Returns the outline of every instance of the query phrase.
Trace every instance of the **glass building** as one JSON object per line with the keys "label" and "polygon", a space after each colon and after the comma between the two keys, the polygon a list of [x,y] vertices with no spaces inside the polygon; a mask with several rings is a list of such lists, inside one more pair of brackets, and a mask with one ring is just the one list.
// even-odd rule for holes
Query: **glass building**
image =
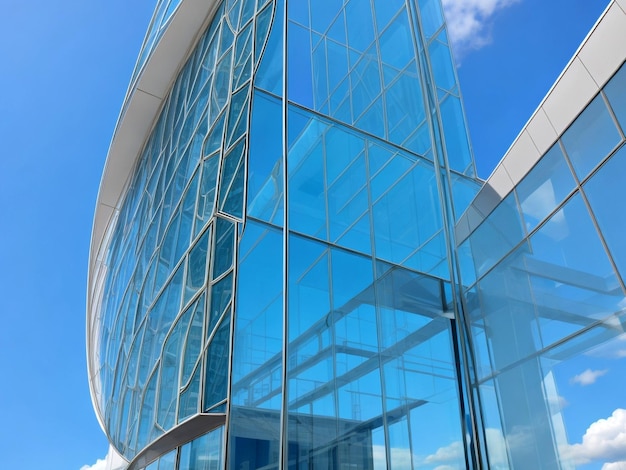
{"label": "glass building", "polygon": [[[492,176],[485,182],[477,179],[440,0],[248,0],[159,0],[111,142],[97,204],[90,255],[87,330],[89,378],[96,414],[124,468],[135,470],[214,469],[538,469],[601,468],[574,435],[579,426],[561,393],[572,369],[607,351],[619,359],[626,336],[623,222],[614,216],[623,198],[619,179],[626,161],[626,73],[625,6],[614,0]],[[586,384],[619,371],[619,363],[580,375]],[[626,414],[623,389],[616,399],[607,391],[605,400]],[[570,99],[571,83],[577,84],[576,99]]]}

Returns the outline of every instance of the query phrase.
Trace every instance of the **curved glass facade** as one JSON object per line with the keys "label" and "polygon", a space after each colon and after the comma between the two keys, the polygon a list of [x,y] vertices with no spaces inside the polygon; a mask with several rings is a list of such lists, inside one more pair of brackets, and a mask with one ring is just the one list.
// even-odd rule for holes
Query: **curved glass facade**
{"label": "curved glass facade", "polygon": [[[205,6],[210,17],[175,76],[136,161],[101,246],[91,247],[97,258],[91,284],[88,340],[92,391],[99,416],[113,445],[129,462],[129,469],[460,469],[567,469],[594,461],[566,435],[577,429],[561,395],[573,366],[584,368],[568,383],[586,386],[609,374],[613,365],[588,359],[601,350],[623,358],[625,288],[622,272],[626,259],[617,212],[624,155],[626,69],[620,70],[530,171],[481,223],[459,217],[479,191],[440,0],[240,0],[226,0]],[[159,1],[131,85],[131,95],[159,41],[167,41],[172,15],[190,4],[189,0]],[[465,240],[455,240],[459,218],[467,230]],[[611,419],[626,415],[626,402]]]}
{"label": "curved glass facade", "polygon": [[[225,438],[211,440],[227,447],[218,466],[231,468],[344,467],[358,461],[363,469],[402,465],[413,455],[433,455],[442,444],[463,440],[465,423],[459,389],[459,352],[455,339],[448,225],[454,221],[453,199],[460,214],[478,188],[439,2],[337,1],[321,7],[313,2],[226,0],[221,6],[175,81],[134,170],[106,249],[106,273],[92,343],[100,345],[95,397],[111,441],[129,461],[146,452],[200,413],[220,416]],[[184,445],[160,457],[158,468],[214,468],[183,465]],[[156,14],[166,25],[166,4],[160,2]],[[148,36],[159,41],[156,25]],[[460,452],[458,466],[467,460]]]}
{"label": "curved glass facade", "polygon": [[[129,459],[173,426],[202,411],[224,412],[227,393],[228,359],[232,302],[235,238],[241,226],[244,200],[244,182],[252,72],[258,65],[275,6],[271,0],[259,3],[238,1],[223,5],[176,80],[135,170],[107,250],[107,271],[98,327],[100,337],[99,406],[111,438],[118,450]],[[210,387],[204,387],[206,376],[210,378]]]}

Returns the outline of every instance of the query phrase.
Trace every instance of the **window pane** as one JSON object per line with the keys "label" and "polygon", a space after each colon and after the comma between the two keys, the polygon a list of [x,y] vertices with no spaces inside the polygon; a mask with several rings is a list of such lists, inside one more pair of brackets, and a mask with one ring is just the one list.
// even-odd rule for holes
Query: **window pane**
{"label": "window pane", "polygon": [[598,95],[587,107],[564,134],[562,138],[563,144],[580,180],[584,179],[596,165],[614,149],[621,139],[618,131],[601,95]]}
{"label": "window pane", "polygon": [[531,171],[519,184],[516,189],[519,199],[527,231],[532,231],[574,188],[575,182],[564,156],[558,143],[548,151]]}
{"label": "window pane", "polygon": [[626,132],[626,66],[622,66],[620,70],[615,75],[606,86],[604,90],[612,109],[616,116],[622,128],[622,132]]}
{"label": "window pane", "polygon": [[626,198],[626,186],[623,181],[626,174],[626,146],[624,146],[585,184],[584,189],[609,249],[622,276],[626,275],[626,243],[624,243],[624,235],[626,231],[626,219],[623,215],[624,210],[623,205]]}

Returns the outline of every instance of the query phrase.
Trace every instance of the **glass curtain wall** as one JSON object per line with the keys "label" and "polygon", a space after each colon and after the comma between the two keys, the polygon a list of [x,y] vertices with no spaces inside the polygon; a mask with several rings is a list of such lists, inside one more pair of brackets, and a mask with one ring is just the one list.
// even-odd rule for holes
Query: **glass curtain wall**
{"label": "glass curtain wall", "polygon": [[530,172],[459,248],[462,260],[465,293],[477,367],[474,387],[480,398],[487,453],[484,464],[497,469],[603,469],[624,467],[626,458],[619,440],[625,424],[624,371],[626,317],[624,228],[622,202],[626,196],[622,179],[626,168],[626,148],[623,143],[626,120],[626,66],[620,70],[592,101]]}
{"label": "glass curtain wall", "polygon": [[[235,469],[306,468],[341,469],[471,468],[461,377],[451,276],[449,223],[462,212],[478,187],[439,0],[350,0],[346,1],[224,0],[174,83],[133,173],[106,252],[104,291],[93,331],[101,366],[95,380],[99,407],[112,443],[130,461],[172,430],[182,431],[198,413],[212,414],[218,426],[208,437],[180,446],[151,463],[148,468],[230,468]],[[159,32],[179,2],[160,2],[157,12]],[[199,467],[200,449],[206,449],[207,460]]]}
{"label": "glass curtain wall", "polygon": [[465,420],[461,406],[458,364],[461,360],[453,333],[455,314],[452,308],[448,238],[445,220],[455,202],[460,215],[478,188],[439,1],[409,2],[401,1],[339,0],[320,4],[313,1],[277,1],[266,51],[254,77],[248,161],[245,225],[238,248],[228,455],[230,468],[365,468],[470,468],[465,452]]}

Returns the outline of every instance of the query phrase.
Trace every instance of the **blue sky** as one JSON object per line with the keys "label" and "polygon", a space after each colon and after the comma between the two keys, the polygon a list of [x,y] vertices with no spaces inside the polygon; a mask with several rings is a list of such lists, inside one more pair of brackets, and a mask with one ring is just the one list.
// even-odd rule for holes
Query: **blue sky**
{"label": "blue sky", "polygon": [[[86,377],[85,352],[85,302],[87,262],[93,210],[106,153],[130,75],[154,5],[154,0],[65,0],[54,2],[39,0],[10,0],[3,2],[3,26],[0,30],[0,107],[2,111],[0,163],[0,312],[4,326],[0,330],[0,400],[2,424],[0,431],[1,468],[79,470],[84,465],[91,465],[107,453],[107,443],[93,413]],[[460,66],[458,70],[480,177],[487,177],[605,7],[609,0],[447,0]]]}

